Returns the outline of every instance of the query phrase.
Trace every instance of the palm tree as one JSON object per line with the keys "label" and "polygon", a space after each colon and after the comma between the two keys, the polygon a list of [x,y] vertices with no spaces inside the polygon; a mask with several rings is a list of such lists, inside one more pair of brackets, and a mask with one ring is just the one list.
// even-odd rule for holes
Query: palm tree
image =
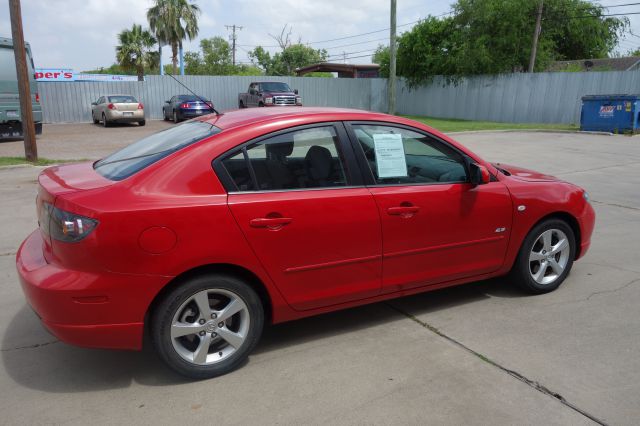
{"label": "palm tree", "polygon": [[118,34],[118,40],[120,44],[116,48],[116,58],[119,64],[126,70],[135,70],[138,76],[138,81],[143,81],[145,68],[154,68],[159,58],[157,52],[151,50],[156,43],[156,40],[148,30],[143,30],[141,25],[134,24],[130,30],[125,29]]}
{"label": "palm tree", "polygon": [[195,4],[188,3],[188,0],[155,0],[155,5],[147,10],[147,16],[151,30],[154,31],[157,37],[171,45],[172,53],[173,73],[176,74],[178,57],[178,50],[182,51],[182,41],[188,37],[190,41],[197,36],[199,30],[197,20],[197,18],[200,13],[200,8]]}

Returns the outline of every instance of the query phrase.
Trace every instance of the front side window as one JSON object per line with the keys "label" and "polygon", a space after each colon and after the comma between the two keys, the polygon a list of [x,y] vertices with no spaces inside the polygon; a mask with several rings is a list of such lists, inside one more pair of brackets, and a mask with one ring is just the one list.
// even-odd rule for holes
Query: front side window
{"label": "front side window", "polygon": [[467,182],[467,176],[464,158],[460,153],[446,144],[432,137],[407,129],[374,124],[368,125],[357,124],[352,127],[365,156],[377,184],[403,184],[446,183]]}
{"label": "front side window", "polygon": [[146,137],[94,163],[94,169],[103,176],[112,180],[122,180],[165,157],[187,146],[220,132],[222,130],[206,122],[190,121]]}
{"label": "front side window", "polygon": [[222,163],[239,191],[302,189],[307,188],[324,188],[346,186],[344,162],[338,146],[338,136],[332,125],[322,127],[299,130],[271,137],[234,153],[222,161]]}

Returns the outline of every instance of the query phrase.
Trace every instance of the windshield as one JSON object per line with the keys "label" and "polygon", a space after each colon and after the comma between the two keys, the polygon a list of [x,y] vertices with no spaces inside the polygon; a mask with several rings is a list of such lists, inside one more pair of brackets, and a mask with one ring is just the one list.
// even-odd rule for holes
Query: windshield
{"label": "windshield", "polygon": [[266,83],[260,83],[261,90],[265,92],[291,92],[291,90],[287,83],[273,82],[268,82]]}
{"label": "windshield", "polygon": [[191,121],[183,124],[146,137],[94,163],[94,169],[103,176],[111,180],[122,180],[132,175],[163,158],[187,146],[221,132],[219,128],[208,123],[199,121]]}
{"label": "windshield", "polygon": [[117,96],[109,96],[109,102],[114,103],[136,103],[138,102],[135,97],[126,95],[121,95]]}

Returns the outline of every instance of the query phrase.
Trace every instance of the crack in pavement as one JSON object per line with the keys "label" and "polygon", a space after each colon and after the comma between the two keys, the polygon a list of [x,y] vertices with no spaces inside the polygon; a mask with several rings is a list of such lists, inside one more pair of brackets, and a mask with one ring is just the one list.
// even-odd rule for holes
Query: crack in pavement
{"label": "crack in pavement", "polygon": [[630,286],[635,283],[640,281],[640,278],[636,278],[638,279],[634,279],[618,288],[610,290],[605,290],[591,293],[584,301],[587,301],[591,299],[591,297],[598,295],[609,293],[614,293],[624,289]]}
{"label": "crack in pavement", "polygon": [[514,370],[511,370],[492,360],[480,353],[474,350],[457,340],[449,336],[435,327],[421,320],[415,316],[402,310],[389,302],[385,303],[388,307],[420,325],[424,328],[443,338],[470,353],[485,362],[508,374],[513,377],[540,392],[557,400],[564,405],[600,425],[607,426],[607,423],[566,400],[562,395],[552,391],[540,383],[530,379]]}
{"label": "crack in pavement", "polygon": [[16,252],[3,252],[5,253],[0,253],[0,257],[5,256],[11,256],[16,254]]}
{"label": "crack in pavement", "polygon": [[605,205],[609,206],[622,208],[629,209],[637,211],[640,211],[640,208],[613,203],[609,203],[591,199],[590,201],[593,203]]}
{"label": "crack in pavement", "polygon": [[556,173],[558,176],[571,174],[588,172],[592,171],[601,170],[609,168],[613,168],[633,165],[638,164],[640,164],[640,162],[636,161],[632,162],[631,162],[606,166],[602,166],[588,169],[577,170],[564,172],[560,173]]}
{"label": "crack in pavement", "polygon": [[52,341],[41,343],[30,345],[12,348],[4,349],[0,349],[0,352],[9,352],[27,349],[32,349],[47,346],[52,344],[59,343],[59,340],[55,340],[53,341]]}

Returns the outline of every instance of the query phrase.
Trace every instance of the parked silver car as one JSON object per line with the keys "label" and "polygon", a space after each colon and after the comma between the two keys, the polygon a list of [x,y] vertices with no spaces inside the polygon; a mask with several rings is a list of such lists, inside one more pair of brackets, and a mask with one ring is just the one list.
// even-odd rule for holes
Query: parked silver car
{"label": "parked silver car", "polygon": [[134,96],[128,95],[107,95],[99,97],[95,102],[92,102],[92,117],[94,124],[102,123],[104,127],[108,127],[111,123],[120,122],[137,122],[141,127],[146,124],[143,104],[139,102]]}

